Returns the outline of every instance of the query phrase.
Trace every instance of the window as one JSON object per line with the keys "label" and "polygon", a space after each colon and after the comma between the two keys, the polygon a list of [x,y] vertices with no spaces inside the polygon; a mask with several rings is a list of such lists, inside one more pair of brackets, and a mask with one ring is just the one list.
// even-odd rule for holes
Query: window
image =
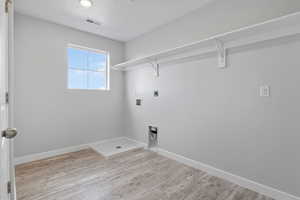
{"label": "window", "polygon": [[68,89],[82,89],[93,90],[91,89],[108,90],[109,88],[109,67],[108,69],[109,58],[108,53],[103,51],[84,48],[73,45],[69,45],[67,50],[68,58]]}

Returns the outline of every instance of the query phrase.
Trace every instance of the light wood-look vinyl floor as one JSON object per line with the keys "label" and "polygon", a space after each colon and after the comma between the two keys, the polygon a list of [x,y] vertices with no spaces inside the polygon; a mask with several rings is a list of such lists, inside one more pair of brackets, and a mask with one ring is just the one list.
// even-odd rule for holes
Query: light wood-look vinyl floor
{"label": "light wood-look vinyl floor", "polygon": [[272,200],[272,199],[236,185],[227,181],[214,177],[202,171],[195,169],[149,151],[141,149],[120,154],[111,158],[106,159],[91,149],[87,149],[80,151],[24,164],[16,166],[16,176],[17,194],[18,200]]}

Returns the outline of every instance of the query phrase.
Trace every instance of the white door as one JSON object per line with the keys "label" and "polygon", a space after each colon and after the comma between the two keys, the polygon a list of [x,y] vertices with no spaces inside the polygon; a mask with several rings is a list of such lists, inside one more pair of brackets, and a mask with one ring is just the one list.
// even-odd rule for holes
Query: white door
{"label": "white door", "polygon": [[7,0],[0,0],[0,135],[0,183],[0,200],[12,200],[14,197],[11,190],[13,190],[14,182],[14,177],[12,177],[13,172],[14,168],[13,168],[11,151],[12,139],[16,134],[16,131],[8,129],[8,125],[9,115],[8,109],[9,109],[7,101],[6,94],[8,91],[8,85],[9,53],[9,37],[9,14],[5,11],[11,11],[8,7],[11,2]]}

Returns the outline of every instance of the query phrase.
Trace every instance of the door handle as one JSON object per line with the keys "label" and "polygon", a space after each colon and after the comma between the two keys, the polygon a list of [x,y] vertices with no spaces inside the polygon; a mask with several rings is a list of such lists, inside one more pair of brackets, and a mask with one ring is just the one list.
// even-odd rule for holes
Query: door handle
{"label": "door handle", "polygon": [[3,131],[2,132],[2,137],[4,137],[8,139],[10,139],[14,138],[17,134],[17,132],[18,134],[17,129],[13,128],[9,128]]}

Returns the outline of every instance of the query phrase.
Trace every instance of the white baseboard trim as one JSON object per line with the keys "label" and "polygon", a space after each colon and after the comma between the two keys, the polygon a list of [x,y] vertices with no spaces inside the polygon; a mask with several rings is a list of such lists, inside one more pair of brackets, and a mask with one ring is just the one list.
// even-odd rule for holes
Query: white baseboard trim
{"label": "white baseboard trim", "polygon": [[185,157],[165,150],[160,148],[156,148],[155,151],[161,155],[165,156],[172,159],[187,165],[206,172],[214,176],[227,180],[243,187],[257,192],[264,195],[268,196],[277,200],[300,200],[300,198],[290,194],[286,193],[265,185],[255,182],[250,180],[230,173],[213,167],[199,162]]}
{"label": "white baseboard trim", "polygon": [[54,150],[49,151],[40,153],[32,154],[20,157],[16,157],[14,160],[14,164],[17,165],[25,163],[30,162],[47,158],[63,154],[77,151],[88,148],[90,146],[85,144],[84,145],[80,145],[76,146],[68,147],[60,149]]}
{"label": "white baseboard trim", "polygon": [[25,163],[43,159],[68,153],[79,151],[83,149],[90,148],[95,144],[98,144],[113,140],[116,140],[124,137],[117,137],[119,138],[115,138],[103,140],[97,142],[84,144],[73,146],[68,147],[54,150],[49,151],[40,153],[32,154],[20,157],[16,157],[14,160],[14,164],[17,165]]}
{"label": "white baseboard trim", "polygon": [[[151,148],[150,150],[158,153],[159,154],[187,165],[192,167],[206,172],[214,176],[224,179],[241,186],[242,187],[252,190],[277,200],[300,200],[300,197],[295,196],[287,193],[259,183],[230,173],[216,168],[211,166],[185,157],[165,150],[159,147],[155,148]],[[137,141],[133,139],[127,138],[129,139],[142,144],[146,145],[145,143]]]}

